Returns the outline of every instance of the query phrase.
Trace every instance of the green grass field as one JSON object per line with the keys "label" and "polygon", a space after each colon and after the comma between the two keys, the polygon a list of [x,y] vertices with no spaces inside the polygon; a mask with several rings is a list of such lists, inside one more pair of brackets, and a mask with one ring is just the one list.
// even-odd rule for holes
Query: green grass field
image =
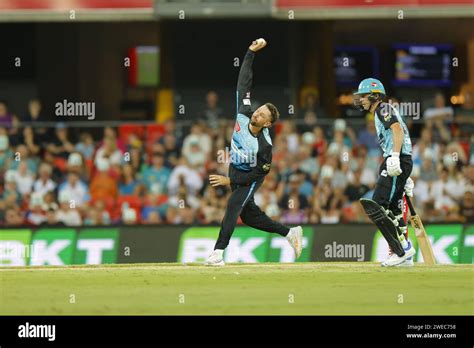
{"label": "green grass field", "polygon": [[236,264],[218,268],[211,268],[198,265],[164,264],[144,264],[54,267],[0,268],[0,314],[5,315],[211,315],[440,315],[474,314],[474,265],[439,265],[431,267],[420,265],[411,268],[381,268],[378,263],[315,263],[281,264],[268,263],[264,264]]}

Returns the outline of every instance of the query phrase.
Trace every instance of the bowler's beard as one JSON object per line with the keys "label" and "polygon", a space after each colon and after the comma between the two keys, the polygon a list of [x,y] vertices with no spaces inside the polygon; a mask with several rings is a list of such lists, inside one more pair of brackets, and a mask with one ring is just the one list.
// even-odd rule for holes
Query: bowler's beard
{"label": "bowler's beard", "polygon": [[253,114],[250,120],[250,124],[253,126],[258,126],[258,125],[255,120]]}

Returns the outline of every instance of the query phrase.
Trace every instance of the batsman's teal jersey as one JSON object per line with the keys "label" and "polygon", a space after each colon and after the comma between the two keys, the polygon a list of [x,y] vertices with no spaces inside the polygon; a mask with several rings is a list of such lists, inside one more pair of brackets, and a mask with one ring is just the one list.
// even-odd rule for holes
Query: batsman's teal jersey
{"label": "batsman's teal jersey", "polygon": [[390,129],[391,125],[398,122],[402,127],[404,133],[404,137],[400,154],[403,155],[412,155],[412,146],[408,128],[397,110],[391,105],[387,103],[380,103],[375,111],[375,123],[378,140],[383,152],[383,157],[388,157],[391,155],[393,147],[393,131]]}

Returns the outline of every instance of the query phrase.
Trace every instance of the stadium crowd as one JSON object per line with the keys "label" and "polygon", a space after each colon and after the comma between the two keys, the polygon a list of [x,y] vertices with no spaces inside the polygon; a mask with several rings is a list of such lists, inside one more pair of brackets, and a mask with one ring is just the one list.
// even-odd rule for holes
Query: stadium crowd
{"label": "stadium crowd", "polygon": [[[18,115],[10,111],[6,102],[0,101],[0,224],[6,226],[33,225],[63,225],[70,226],[124,224],[219,224],[224,214],[230,187],[211,188],[208,179],[209,174],[227,175],[230,143],[234,120],[223,119],[217,93],[208,94],[206,109],[201,113],[201,121],[194,123],[186,133],[177,132],[175,120],[145,126],[125,124],[117,128],[105,127],[99,139],[86,129],[68,127],[66,123],[58,123],[54,129],[41,126],[42,115],[40,100],[31,100],[26,115]],[[286,224],[368,222],[357,201],[362,197],[371,197],[382,158],[375,131],[374,115],[366,114],[364,126],[352,126],[348,119],[327,119],[309,95],[297,116],[286,116],[273,129],[273,157],[272,168],[260,190],[255,195],[255,201],[269,216]],[[422,123],[407,119],[412,136],[414,167],[412,177],[415,182],[414,200],[425,221],[474,222],[474,100],[468,100],[457,110],[445,105],[444,97],[440,94],[435,97],[434,106],[423,111]]]}

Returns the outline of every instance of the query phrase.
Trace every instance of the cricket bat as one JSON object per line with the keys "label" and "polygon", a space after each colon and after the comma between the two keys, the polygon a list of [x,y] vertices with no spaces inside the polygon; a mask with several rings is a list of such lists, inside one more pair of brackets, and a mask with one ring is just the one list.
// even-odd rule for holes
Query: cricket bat
{"label": "cricket bat", "polygon": [[421,220],[417,214],[415,210],[409,197],[405,195],[406,200],[410,211],[410,220],[411,224],[414,229],[415,233],[422,255],[423,255],[424,263],[428,265],[432,265],[436,264],[435,257],[431,245],[430,241],[427,235]]}

